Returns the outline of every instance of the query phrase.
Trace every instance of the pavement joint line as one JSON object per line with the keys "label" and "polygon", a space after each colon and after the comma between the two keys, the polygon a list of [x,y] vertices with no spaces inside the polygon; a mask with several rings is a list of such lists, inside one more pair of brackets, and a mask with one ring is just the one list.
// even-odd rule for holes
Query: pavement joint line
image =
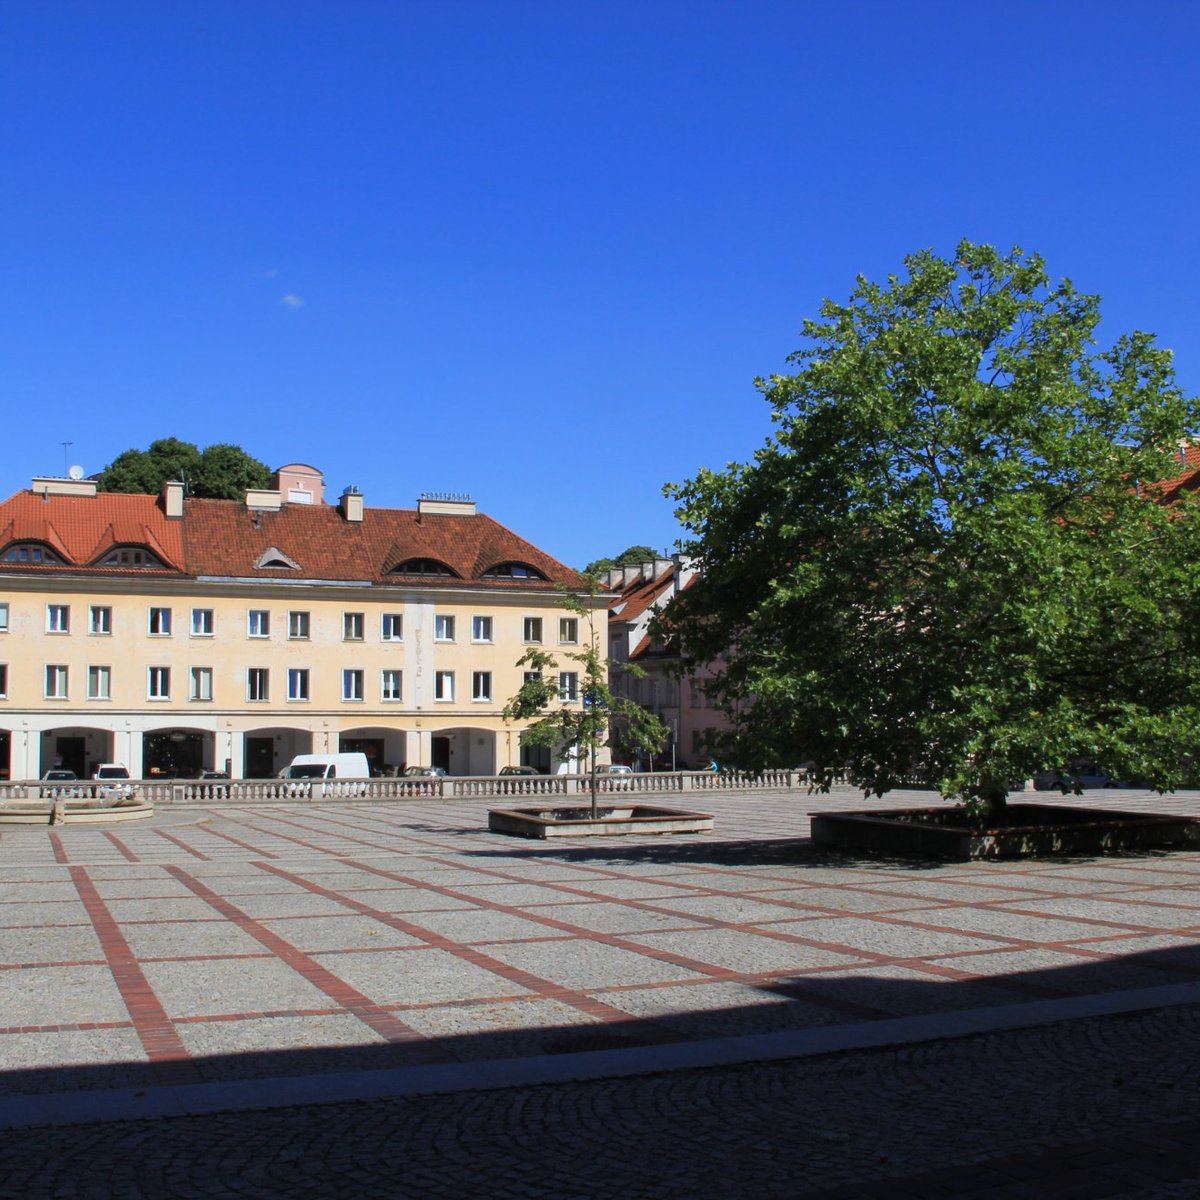
{"label": "pavement joint line", "polygon": [[590,1081],[751,1063],[816,1057],[840,1052],[876,1050],[1200,1003],[1200,982],[870,1021],[846,1025],[567,1054],[207,1083],[190,1083],[43,1095],[0,1096],[0,1129],[185,1117],[224,1112],[271,1109]]}

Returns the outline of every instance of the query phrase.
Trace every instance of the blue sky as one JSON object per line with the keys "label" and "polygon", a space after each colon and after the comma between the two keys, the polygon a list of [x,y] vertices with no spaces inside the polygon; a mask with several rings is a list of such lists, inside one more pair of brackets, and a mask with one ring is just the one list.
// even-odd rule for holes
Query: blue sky
{"label": "blue sky", "polygon": [[333,494],[355,483],[371,505],[410,507],[422,491],[470,492],[486,512],[574,566],[637,542],[668,549],[679,533],[661,485],[751,455],[771,428],[752,378],[779,370],[823,297],[845,298],[858,272],[881,278],[918,247],[948,252],[961,237],[1041,252],[1052,272],[1104,297],[1105,334],[1143,327],[1175,350],[1180,383],[1200,390],[1198,162],[1200,6],[1190,3],[1040,3],[560,2],[220,0],[1,0],[0,5],[0,238],[0,385],[5,416],[0,495],[75,463],[98,472],[121,450],[167,436],[237,443],[272,466],[298,460],[320,467]]}

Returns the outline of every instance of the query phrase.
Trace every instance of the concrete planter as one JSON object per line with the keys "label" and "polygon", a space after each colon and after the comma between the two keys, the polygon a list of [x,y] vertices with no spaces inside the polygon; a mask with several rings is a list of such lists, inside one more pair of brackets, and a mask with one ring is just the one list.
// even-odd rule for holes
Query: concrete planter
{"label": "concrete planter", "polygon": [[1009,804],[1007,825],[974,829],[968,825],[960,808],[937,808],[812,814],[812,836],[815,843],[832,848],[902,857],[965,860],[1028,857],[1040,855],[1090,855],[1172,847],[1185,848],[1200,845],[1200,820],[1188,817],[1031,804]]}
{"label": "concrete planter", "polygon": [[58,799],[50,803],[33,801],[0,804],[0,825],[33,825],[104,824],[148,819],[154,815],[154,806],[134,796],[109,804],[94,800]]}
{"label": "concrete planter", "polygon": [[599,809],[597,818],[592,818],[590,806],[561,807],[549,808],[489,809],[489,831],[511,835],[538,838],[701,832],[713,830],[713,815],[630,803],[623,805],[607,804]]}

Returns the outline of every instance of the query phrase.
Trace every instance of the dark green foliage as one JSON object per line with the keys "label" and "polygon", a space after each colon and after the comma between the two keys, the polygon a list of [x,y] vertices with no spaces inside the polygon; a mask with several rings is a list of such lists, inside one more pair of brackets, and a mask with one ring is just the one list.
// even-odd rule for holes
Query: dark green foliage
{"label": "dark green foliage", "polygon": [[217,443],[201,452],[196,445],[173,438],[155,440],[146,451],[131,449],[119,455],[97,478],[100,491],[136,493],[158,493],[167,480],[184,481],[188,486],[189,494],[205,498],[240,499],[247,488],[265,488],[269,486],[272,472],[267,466],[233,444]]}
{"label": "dark green foliage", "polygon": [[725,659],[726,666],[713,690],[737,726],[731,753],[745,767],[813,760],[830,776],[845,765],[869,791],[882,792],[912,775],[980,808],[999,801],[1009,784],[1085,756],[1120,778],[1148,778],[1164,789],[1195,781],[1200,725],[1200,522],[1191,496],[1171,508],[1155,501],[1153,483],[1180,474],[1180,442],[1200,426],[1200,409],[1174,383],[1170,354],[1141,332],[1096,350],[1099,299],[1050,280],[1039,257],[963,243],[952,261],[924,251],[906,260],[907,274],[879,285],[860,278],[848,303],[825,302],[819,320],[806,322],[794,374],[759,381],[777,430],[753,461],[670,487],[704,578],[682,595],[669,619],[688,666]]}
{"label": "dark green foliage", "polygon": [[611,569],[617,566],[635,564],[654,561],[658,556],[654,550],[644,545],[636,545],[628,548],[614,558],[603,558],[593,561],[583,568],[582,573],[591,576],[603,576]]}

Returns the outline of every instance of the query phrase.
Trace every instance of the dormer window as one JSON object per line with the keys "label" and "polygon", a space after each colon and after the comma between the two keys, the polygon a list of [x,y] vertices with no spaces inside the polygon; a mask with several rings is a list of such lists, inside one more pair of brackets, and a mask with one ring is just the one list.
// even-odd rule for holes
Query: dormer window
{"label": "dormer window", "polygon": [[453,577],[455,573],[444,563],[438,560],[426,558],[413,558],[400,563],[392,570],[391,574]]}
{"label": "dormer window", "polygon": [[115,548],[102,558],[97,565],[108,567],[122,567],[162,569],[163,565],[160,559],[143,546],[121,546]]}
{"label": "dormer window", "polygon": [[259,557],[255,564],[255,569],[281,569],[298,570],[299,566],[294,560],[275,547],[271,547]]}
{"label": "dormer window", "polygon": [[545,581],[545,575],[533,567],[523,563],[515,562],[506,562],[495,565],[483,573],[483,578],[498,579]]}
{"label": "dormer window", "polygon": [[61,564],[61,559],[47,547],[40,543],[21,543],[10,546],[4,553],[3,561],[26,564]]}

